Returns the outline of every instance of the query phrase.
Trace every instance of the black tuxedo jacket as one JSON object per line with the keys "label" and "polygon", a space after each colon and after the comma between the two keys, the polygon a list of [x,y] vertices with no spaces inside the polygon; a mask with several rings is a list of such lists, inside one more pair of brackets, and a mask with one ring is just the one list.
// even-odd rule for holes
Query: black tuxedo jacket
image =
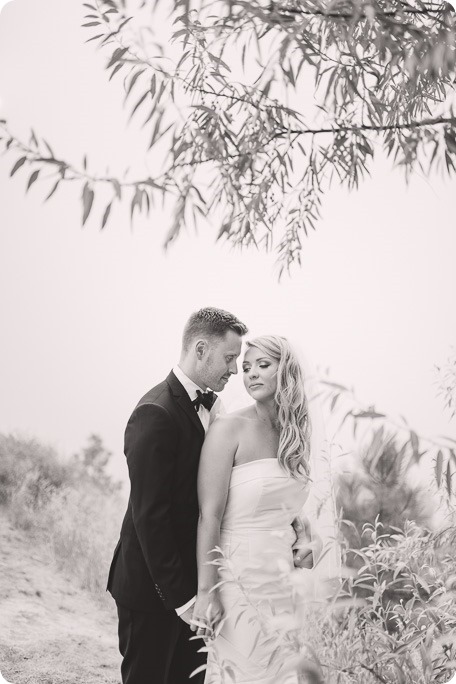
{"label": "black tuxedo jacket", "polygon": [[160,606],[171,610],[182,606],[197,593],[196,539],[199,510],[197,496],[197,474],[200,454],[205,433],[197,412],[184,388],[172,371],[164,381],[149,391],[139,402],[128,421],[125,434],[125,453],[128,465],[131,489],[128,505],[110,569],[107,588],[119,604],[134,610],[153,612]]}

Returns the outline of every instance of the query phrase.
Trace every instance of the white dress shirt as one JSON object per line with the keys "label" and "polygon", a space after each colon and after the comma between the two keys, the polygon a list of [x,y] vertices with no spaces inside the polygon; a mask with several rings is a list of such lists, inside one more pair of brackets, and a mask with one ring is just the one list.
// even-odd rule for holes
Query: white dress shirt
{"label": "white dress shirt", "polygon": [[[198,411],[198,415],[204,428],[205,432],[207,432],[209,426],[219,413],[226,413],[219,397],[218,396],[215,402],[210,411],[209,411],[202,405],[199,406]],[[176,377],[183,386],[189,396],[190,400],[193,401],[197,398],[197,390],[204,392],[204,390],[190,379],[177,364],[172,370]],[[196,596],[182,606],[175,609],[178,616],[180,616],[194,604],[196,600]]]}

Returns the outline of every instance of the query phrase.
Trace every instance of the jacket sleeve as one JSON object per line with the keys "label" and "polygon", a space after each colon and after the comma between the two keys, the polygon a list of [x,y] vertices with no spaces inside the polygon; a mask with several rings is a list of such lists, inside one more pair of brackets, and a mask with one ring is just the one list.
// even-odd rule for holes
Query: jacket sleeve
{"label": "jacket sleeve", "polygon": [[125,450],[131,485],[131,501],[133,522],[145,561],[158,594],[163,601],[167,609],[173,609],[182,605],[192,598],[195,589],[186,580],[178,547],[175,540],[170,511],[171,507],[173,477],[177,453],[177,435],[176,426],[166,409],[156,404],[145,404],[135,409],[127,426],[125,437]]}

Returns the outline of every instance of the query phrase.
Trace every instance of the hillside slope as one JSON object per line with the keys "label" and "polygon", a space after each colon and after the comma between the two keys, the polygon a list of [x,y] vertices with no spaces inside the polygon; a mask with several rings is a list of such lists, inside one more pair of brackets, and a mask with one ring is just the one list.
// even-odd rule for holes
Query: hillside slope
{"label": "hillside slope", "polygon": [[79,589],[74,581],[60,573],[45,550],[31,543],[24,532],[15,529],[9,522],[4,512],[0,510],[0,672],[6,680],[15,684],[117,684],[120,680],[120,657],[117,646],[117,622],[114,602],[98,600],[88,593]]}

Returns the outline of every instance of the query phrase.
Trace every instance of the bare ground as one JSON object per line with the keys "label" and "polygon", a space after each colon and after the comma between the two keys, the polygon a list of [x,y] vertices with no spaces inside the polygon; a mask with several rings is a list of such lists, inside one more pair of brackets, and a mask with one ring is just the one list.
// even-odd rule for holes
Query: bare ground
{"label": "bare ground", "polygon": [[77,587],[77,582],[59,572],[49,555],[43,547],[32,542],[25,533],[13,528],[4,512],[0,510],[0,684],[3,678],[14,684],[117,684],[120,680],[120,656],[117,649],[117,620],[114,602],[104,597],[95,597]]}

